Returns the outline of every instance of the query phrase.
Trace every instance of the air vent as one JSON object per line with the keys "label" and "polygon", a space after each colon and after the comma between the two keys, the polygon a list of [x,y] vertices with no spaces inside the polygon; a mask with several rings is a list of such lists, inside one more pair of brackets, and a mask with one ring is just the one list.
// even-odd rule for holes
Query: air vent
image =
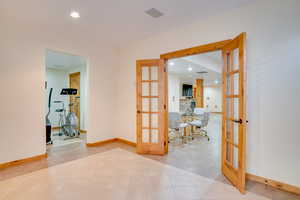
{"label": "air vent", "polygon": [[209,72],[206,71],[201,71],[196,73],[200,74],[205,74]]}
{"label": "air vent", "polygon": [[154,8],[152,8],[146,11],[145,12],[145,13],[154,18],[157,18],[163,16],[164,14],[158,10]]}

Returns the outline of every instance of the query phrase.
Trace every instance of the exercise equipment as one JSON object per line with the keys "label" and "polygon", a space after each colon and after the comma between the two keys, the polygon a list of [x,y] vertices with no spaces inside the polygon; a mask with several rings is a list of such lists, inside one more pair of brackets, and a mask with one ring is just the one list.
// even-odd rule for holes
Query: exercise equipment
{"label": "exercise equipment", "polygon": [[46,115],[46,144],[51,144],[53,143],[51,139],[51,122],[49,118],[49,117],[51,110],[51,100],[53,88],[50,88],[49,96],[48,101],[48,113]]}
{"label": "exercise equipment", "polygon": [[[63,106],[55,111],[59,113],[59,127],[60,127],[59,131],[59,135],[62,136],[62,135],[66,136],[65,139],[71,139],[69,138],[79,137],[80,135],[78,120],[77,116],[76,115],[73,111],[74,110],[74,106],[77,106],[77,108],[79,104],[76,100],[75,103],[69,103],[69,111],[67,114],[63,101],[56,101],[53,103],[61,103],[61,105]],[[77,89],[69,88],[63,88],[60,94],[63,95],[68,95],[68,96],[77,94]],[[79,97],[74,98],[77,100]]]}

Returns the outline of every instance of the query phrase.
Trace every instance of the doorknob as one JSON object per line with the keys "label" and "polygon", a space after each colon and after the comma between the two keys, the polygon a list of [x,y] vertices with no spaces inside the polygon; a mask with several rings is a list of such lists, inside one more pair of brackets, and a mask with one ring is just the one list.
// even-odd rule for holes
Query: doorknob
{"label": "doorknob", "polygon": [[233,120],[233,122],[242,124],[243,123],[242,119],[238,119],[240,120]]}

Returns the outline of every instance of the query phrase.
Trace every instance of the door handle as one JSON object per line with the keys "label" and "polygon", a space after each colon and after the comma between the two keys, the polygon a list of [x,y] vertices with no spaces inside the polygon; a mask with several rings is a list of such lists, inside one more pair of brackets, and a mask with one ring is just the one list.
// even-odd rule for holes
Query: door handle
{"label": "door handle", "polygon": [[241,124],[243,123],[242,119],[238,119],[240,120],[233,120],[233,122]]}
{"label": "door handle", "polygon": [[142,112],[139,110],[138,109],[137,114],[140,114]]}

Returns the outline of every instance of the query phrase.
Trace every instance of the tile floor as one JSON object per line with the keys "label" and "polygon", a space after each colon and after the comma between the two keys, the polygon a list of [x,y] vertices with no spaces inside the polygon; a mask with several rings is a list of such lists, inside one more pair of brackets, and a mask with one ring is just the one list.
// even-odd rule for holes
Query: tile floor
{"label": "tile floor", "polygon": [[183,200],[197,200],[206,199],[215,200],[219,199],[228,200],[268,200],[268,198],[249,192],[245,195],[241,195],[235,188],[229,185],[200,176],[175,167],[158,162],[121,149],[114,149],[104,153],[100,153],[80,159],[13,178],[0,182],[0,200],[16,200],[23,199],[30,200],[51,199],[63,200],[100,199],[151,200]]}
{"label": "tile floor", "polygon": [[[200,180],[210,181],[222,186],[225,185],[230,186],[227,181],[220,173],[219,150],[218,127],[220,116],[214,115],[208,128],[211,138],[210,142],[199,137],[189,143],[182,145],[174,145],[170,144],[170,150],[168,155],[164,156],[137,156],[152,161],[153,160],[160,164],[164,170],[161,171],[168,173],[170,167],[172,172],[179,170],[192,180],[192,176]],[[99,147],[87,148],[84,142],[67,144],[60,146],[48,146],[48,158],[43,160],[29,163],[22,165],[0,170],[0,191],[4,183],[11,183],[19,177],[30,177],[37,172],[41,172],[37,170],[48,170],[47,176],[47,180],[56,180],[55,173],[52,173],[56,167],[63,166],[61,170],[68,172],[68,166],[75,162],[94,155],[98,158],[102,153],[119,148],[128,152],[135,152],[134,148],[124,144],[118,143],[107,144]],[[253,195],[257,194],[260,198],[264,198],[275,200],[300,200],[300,196],[274,189],[265,185],[249,181],[247,184],[247,191]],[[149,182],[137,179],[139,184],[135,186],[149,196],[140,199],[158,199],[165,195],[174,195],[179,197],[187,193],[191,193],[191,199],[200,199],[203,190],[198,190],[198,187],[186,186],[180,188],[173,192],[175,185],[171,184],[171,189],[161,191],[158,198],[148,193]],[[43,191],[50,192],[45,186],[37,186],[38,189],[30,188],[38,195]],[[137,196],[142,195],[133,191],[137,190],[127,186],[127,195],[135,194]],[[67,193],[64,189],[65,185],[60,188],[55,187],[55,191]],[[105,190],[107,197],[102,199],[108,199],[109,195],[104,186],[100,186],[99,191]],[[74,171],[74,174],[84,174],[87,170]],[[96,164],[94,170],[106,171],[110,169],[98,168]],[[212,196],[208,196],[206,199],[225,199]],[[54,198],[45,197],[41,199],[59,199],[60,197],[50,196]],[[122,168],[130,168],[135,166],[129,165],[127,166],[122,164]],[[134,182],[137,176],[132,176],[129,181]],[[11,187],[7,192],[5,188],[6,193],[14,188],[16,193],[18,187]],[[67,199],[64,195],[74,195],[70,188],[70,193],[62,195]],[[125,196],[114,199],[127,199],[126,194]],[[27,196],[26,200],[34,199],[34,197]],[[71,182],[73,175],[66,178]],[[113,172],[106,172],[109,174],[103,174],[104,177]],[[15,199],[26,199],[17,196]],[[99,177],[99,181],[106,179]],[[78,165],[84,165],[80,161]],[[156,181],[154,185],[160,185]],[[21,193],[25,191],[19,188]],[[8,197],[14,199],[14,195]],[[163,184],[165,180],[162,177],[162,182]],[[122,153],[125,155],[132,155]],[[20,179],[25,181],[24,178]],[[95,187],[93,184],[91,187]],[[168,199],[167,197],[162,199]],[[197,195],[197,197],[192,195]]]}

